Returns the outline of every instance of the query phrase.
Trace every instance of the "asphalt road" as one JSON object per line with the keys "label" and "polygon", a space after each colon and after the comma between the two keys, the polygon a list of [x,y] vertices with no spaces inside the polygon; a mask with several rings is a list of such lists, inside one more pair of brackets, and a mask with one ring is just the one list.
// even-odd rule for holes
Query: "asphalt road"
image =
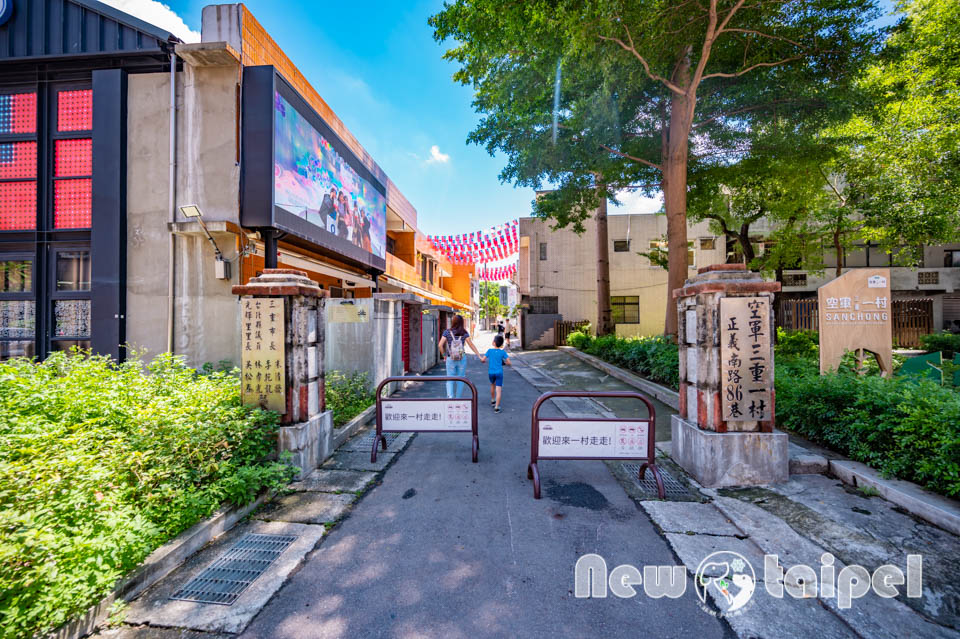
{"label": "asphalt road", "polygon": [[[544,499],[534,501],[526,470],[529,459],[530,410],[539,392],[508,367],[506,374],[502,414],[491,411],[485,365],[470,355],[467,375],[477,386],[480,397],[480,463],[470,463],[470,434],[420,433],[384,475],[381,483],[361,500],[247,628],[242,637],[284,638],[371,637],[694,637],[701,639],[732,636],[729,628],[699,608],[691,579],[681,599],[650,599],[640,591],[635,598],[576,599],[573,594],[575,561],[585,553],[599,553],[611,569],[618,564],[675,565],[680,563],[648,519],[601,462],[540,462]],[[403,396],[428,396],[443,392],[439,382],[404,391]],[[547,406],[545,416],[560,416],[555,407]]]}

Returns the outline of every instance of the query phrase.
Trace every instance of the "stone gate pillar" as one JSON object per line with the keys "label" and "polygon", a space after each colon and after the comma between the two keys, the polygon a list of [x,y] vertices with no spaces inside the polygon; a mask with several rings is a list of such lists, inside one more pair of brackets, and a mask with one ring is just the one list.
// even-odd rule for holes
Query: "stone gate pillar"
{"label": "stone gate pillar", "polygon": [[332,414],[325,410],[323,309],[320,300],[328,295],[302,271],[290,269],[265,269],[262,274],[243,285],[233,286],[232,292],[240,297],[241,328],[241,388],[244,403],[258,405],[281,413],[278,441],[279,452],[292,452],[291,463],[301,469],[298,479],[305,477],[325,458],[332,431]]}
{"label": "stone gate pillar", "polygon": [[763,281],[760,274],[747,271],[744,265],[723,264],[705,267],[672,294],[677,301],[680,384],[679,414],[672,417],[671,457],[706,487],[765,484],[788,479],[788,436],[775,430],[774,354],[775,323],[772,309],[773,295],[780,290],[780,283]]}

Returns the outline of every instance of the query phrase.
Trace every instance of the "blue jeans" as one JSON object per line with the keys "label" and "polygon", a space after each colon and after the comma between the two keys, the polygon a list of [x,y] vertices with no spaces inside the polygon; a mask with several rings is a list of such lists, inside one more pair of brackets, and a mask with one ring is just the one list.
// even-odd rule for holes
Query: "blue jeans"
{"label": "blue jeans", "polygon": [[[457,376],[461,377],[465,376],[467,363],[466,354],[464,354],[461,360],[456,361],[449,357],[445,358],[446,372],[447,376]],[[446,381],[446,393],[448,398],[460,398],[466,385],[462,382]]]}

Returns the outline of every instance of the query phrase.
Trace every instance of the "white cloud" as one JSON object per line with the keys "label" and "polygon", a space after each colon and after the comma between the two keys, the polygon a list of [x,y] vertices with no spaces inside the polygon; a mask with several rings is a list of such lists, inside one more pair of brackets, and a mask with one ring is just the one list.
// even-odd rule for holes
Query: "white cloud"
{"label": "white cloud", "polygon": [[159,28],[168,31],[185,42],[200,42],[201,38],[200,32],[191,30],[180,16],[175,13],[170,7],[156,0],[101,0],[102,2]]}
{"label": "white cloud", "polygon": [[449,162],[450,158],[449,154],[441,153],[437,145],[433,145],[430,149],[430,158],[426,159],[428,164],[435,163],[445,163]]}
{"label": "white cloud", "polygon": [[662,197],[647,197],[639,190],[625,190],[617,193],[617,198],[622,205],[610,210],[610,213],[623,214],[645,214],[654,213],[660,211],[662,207]]}

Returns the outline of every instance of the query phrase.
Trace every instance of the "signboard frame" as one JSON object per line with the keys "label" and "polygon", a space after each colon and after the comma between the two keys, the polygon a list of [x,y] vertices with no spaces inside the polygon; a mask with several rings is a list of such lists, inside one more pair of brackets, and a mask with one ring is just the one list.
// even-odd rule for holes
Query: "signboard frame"
{"label": "signboard frame", "polygon": [[[458,433],[467,432],[472,433],[472,462],[477,464],[479,447],[478,428],[478,393],[474,384],[464,377],[453,376],[419,377],[416,381],[435,382],[443,382],[450,381],[461,382],[467,385],[472,393],[471,406],[471,427],[467,429],[432,429],[417,428],[415,424],[408,428],[383,428],[383,403],[382,390],[387,384],[391,383],[411,381],[412,378],[404,376],[386,377],[378,386],[376,392],[376,426],[375,435],[371,451],[371,463],[376,463],[378,443],[382,446],[382,450],[387,450],[387,442],[383,432],[431,432]],[[442,402],[453,401],[445,397],[409,397],[405,398],[387,398],[391,403],[435,401]]]}
{"label": "signboard frame", "polygon": [[[528,479],[532,480],[535,499],[541,499],[541,488],[538,460],[643,460],[638,473],[639,479],[643,479],[647,468],[653,473],[660,499],[665,499],[665,488],[658,468],[655,461],[655,437],[656,415],[654,406],[648,398],[639,392],[631,391],[551,391],[541,395],[533,406],[531,417],[531,454],[528,469]],[[624,457],[550,456],[540,456],[540,421],[561,422],[647,423],[647,456]],[[637,399],[644,403],[649,416],[645,419],[627,418],[599,418],[593,419],[571,418],[540,418],[539,411],[543,404],[551,399],[568,397],[597,399],[602,398]]]}
{"label": "signboard frame", "polygon": [[[240,298],[241,312],[241,401],[246,405],[257,405],[282,415],[287,413],[286,337],[285,332],[286,323],[287,301],[286,297],[264,297],[247,295]],[[261,389],[262,382],[281,390],[268,390],[264,393]],[[274,346],[273,354],[267,355],[269,349],[262,348],[265,341]],[[247,378],[253,375],[257,375],[257,380]],[[270,362],[277,362],[271,370]],[[251,388],[254,383],[259,393]],[[260,334],[270,332],[265,338]],[[267,317],[259,317],[262,312]],[[261,373],[266,379],[261,381]]]}

